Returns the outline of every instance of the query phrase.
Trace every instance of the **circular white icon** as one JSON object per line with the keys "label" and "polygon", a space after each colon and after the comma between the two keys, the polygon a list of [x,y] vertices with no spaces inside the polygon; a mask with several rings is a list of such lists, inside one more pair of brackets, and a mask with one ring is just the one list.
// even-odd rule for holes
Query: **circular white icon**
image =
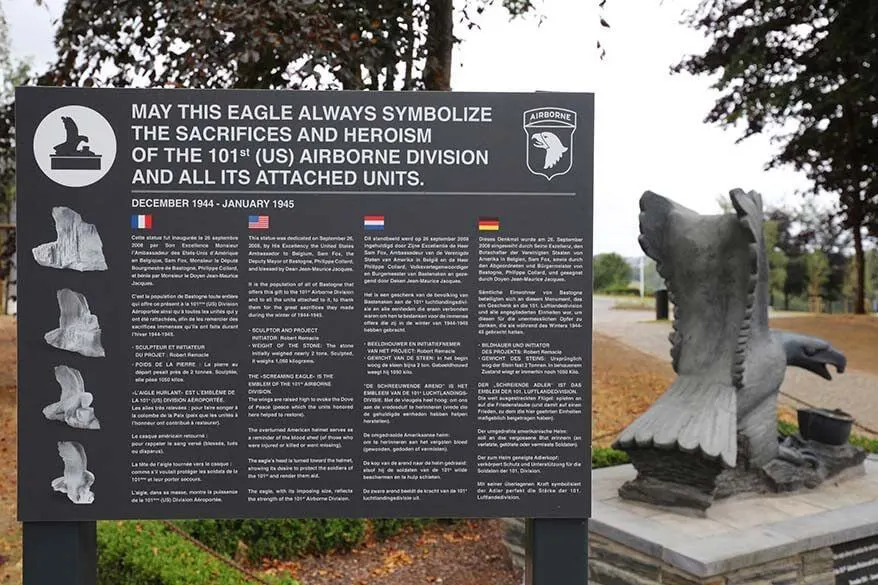
{"label": "circular white icon", "polygon": [[117,152],[117,146],[115,134],[109,122],[100,114],[94,110],[83,106],[66,106],[57,109],[46,116],[37,127],[33,142],[34,155],[40,168],[49,178],[59,184],[70,187],[82,187],[94,184],[102,178],[111,168]]}

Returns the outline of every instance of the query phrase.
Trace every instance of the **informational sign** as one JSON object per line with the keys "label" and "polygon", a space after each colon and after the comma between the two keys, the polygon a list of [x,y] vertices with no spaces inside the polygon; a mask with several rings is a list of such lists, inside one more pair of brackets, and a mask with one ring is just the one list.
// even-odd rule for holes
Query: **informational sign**
{"label": "informational sign", "polygon": [[841,544],[832,547],[835,581],[836,585],[873,585],[878,584],[878,537],[871,537]]}
{"label": "informational sign", "polygon": [[580,94],[144,90],[23,88],[16,93],[18,157],[19,515],[24,522],[134,518],[494,516],[586,518],[590,503],[590,384],[593,143],[593,97]]}

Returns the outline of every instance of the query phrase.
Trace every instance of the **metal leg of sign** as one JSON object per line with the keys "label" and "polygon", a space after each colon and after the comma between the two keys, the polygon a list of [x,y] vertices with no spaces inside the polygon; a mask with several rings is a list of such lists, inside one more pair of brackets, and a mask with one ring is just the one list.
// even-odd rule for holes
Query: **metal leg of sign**
{"label": "metal leg of sign", "polygon": [[587,519],[530,519],[527,523],[527,550],[525,578],[526,585],[586,585],[588,572],[587,565]]}
{"label": "metal leg of sign", "polygon": [[23,526],[23,585],[95,585],[97,578],[97,553],[96,522],[25,522]]}

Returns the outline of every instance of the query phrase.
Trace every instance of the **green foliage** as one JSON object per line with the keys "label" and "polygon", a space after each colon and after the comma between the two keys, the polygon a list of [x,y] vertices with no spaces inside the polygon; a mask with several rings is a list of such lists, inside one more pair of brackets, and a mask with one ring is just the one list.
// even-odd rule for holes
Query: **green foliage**
{"label": "green foliage", "polygon": [[[44,78],[46,83],[82,85],[96,82],[119,87],[132,86],[146,76],[149,86],[173,85],[203,88],[292,88],[392,90],[397,89],[449,89],[456,17],[452,0],[412,0],[408,2],[339,2],[332,0],[310,0],[306,2],[255,2],[247,0],[231,0],[224,2],[168,2],[157,0],[122,2],[115,0],[68,0],[56,37],[59,58],[53,71]],[[467,0],[457,6],[461,11],[460,23],[473,29],[476,16],[495,0]],[[530,13],[535,9],[530,0],[504,0],[501,4],[512,17]],[[163,67],[147,65],[162,61]]]}
{"label": "green foliage", "polygon": [[778,431],[781,436],[788,436],[796,434],[798,432],[798,428],[795,424],[780,420],[778,420]]}
{"label": "green foliage", "polygon": [[[30,65],[28,61],[18,61],[11,58],[9,50],[9,40],[7,24],[2,7],[0,7],[0,215],[5,222],[8,217],[15,194],[15,143],[14,120],[14,88],[24,82],[29,75]],[[2,260],[5,264],[10,257],[4,256]]]}
{"label": "green foliage", "polygon": [[366,521],[359,519],[237,519],[233,520],[193,520],[176,522],[177,526],[212,549],[229,556],[239,555],[244,550],[249,563],[257,563],[266,558],[286,560],[307,554],[320,554],[335,550],[348,550],[363,541],[367,530]]}
{"label": "green foliage", "polygon": [[593,447],[592,452],[592,468],[596,469],[629,463],[628,455],[624,452],[610,448],[600,447]]}
{"label": "green foliage", "polygon": [[374,519],[369,521],[373,532],[376,537],[380,539],[385,539],[400,533],[406,529],[422,530],[434,524],[452,522],[454,521],[426,518],[421,519],[415,518],[407,518],[405,519]]}
{"label": "green foliage", "polygon": [[764,221],[764,227],[763,229],[769,265],[769,288],[771,293],[783,294],[786,284],[789,260],[785,253],[778,246],[778,231],[779,227],[778,222],[772,220]]}
{"label": "green foliage", "polygon": [[206,2],[147,0],[126,3],[119,0],[68,0],[56,36],[57,64],[41,81],[50,85],[84,85],[95,83],[123,88],[142,83],[156,87],[171,85],[201,88],[291,88],[392,90],[397,89],[450,90],[453,46],[458,42],[454,28],[456,23],[470,29],[477,28],[477,17],[493,4],[500,4],[512,18],[536,12],[534,0],[411,0],[404,2],[313,0],[298,2],[235,0]]}
{"label": "green foliage", "polygon": [[615,285],[600,290],[601,293],[614,296],[635,296],[639,297],[640,291],[638,287],[635,287],[626,284],[622,285]]}
{"label": "green foliage", "polygon": [[878,297],[878,250],[872,249],[867,252],[865,257],[866,265],[867,290],[871,292],[871,296],[874,298]]}
{"label": "green foliage", "polygon": [[[878,264],[875,250],[869,250],[864,257],[865,266],[864,291],[865,299],[872,299],[876,290],[875,285],[878,278],[876,271]],[[846,299],[854,299],[856,295],[858,278],[856,269],[857,269],[855,256],[849,256],[847,260],[845,268],[843,293]]]}
{"label": "green foliage", "polygon": [[805,255],[805,269],[808,280],[808,292],[810,296],[821,296],[825,285],[829,282],[830,272],[830,268],[829,261],[826,254],[821,251],[815,251]]}
{"label": "green foliage", "polygon": [[844,228],[852,233],[857,254],[864,250],[859,231],[864,226],[878,237],[878,143],[874,121],[877,114],[874,92],[878,84],[878,43],[874,38],[878,25],[878,3],[859,0],[838,0],[831,2],[802,2],[798,0],[701,0],[697,8],[688,15],[689,24],[709,37],[712,42],[705,52],[685,58],[675,69],[692,74],[716,76],[715,84],[719,97],[706,119],[727,127],[743,126],[744,138],[772,129],[781,148],[767,166],[789,165],[804,172],[814,184],[813,191],[837,194],[837,214]]}
{"label": "green foliage", "polygon": [[849,441],[852,445],[860,447],[870,453],[878,453],[878,439],[874,439],[858,435],[852,435]]}
{"label": "green foliage", "polygon": [[632,268],[624,257],[616,253],[605,253],[594,256],[593,263],[593,290],[600,291],[606,291],[612,288],[623,288],[627,289],[632,275]]}
{"label": "green foliage", "polygon": [[664,287],[665,283],[661,276],[658,274],[656,264],[654,260],[647,258],[644,264],[644,271],[645,291],[651,295],[657,290]]}
{"label": "green foliage", "polygon": [[388,538],[407,528],[421,529],[442,520],[430,519],[363,519],[335,518],[331,519],[253,519],[176,521],[177,526],[201,542],[224,555],[236,557],[244,556],[248,562],[255,565],[265,558],[288,560],[310,554],[323,554],[333,551],[346,551],[362,543],[370,532],[380,539]]}
{"label": "green foliage", "polygon": [[[98,527],[98,585],[205,585],[242,585],[252,582],[241,573],[215,558],[157,521],[99,522]],[[296,581],[288,577],[279,577],[264,576],[264,580],[277,585],[296,585]]]}

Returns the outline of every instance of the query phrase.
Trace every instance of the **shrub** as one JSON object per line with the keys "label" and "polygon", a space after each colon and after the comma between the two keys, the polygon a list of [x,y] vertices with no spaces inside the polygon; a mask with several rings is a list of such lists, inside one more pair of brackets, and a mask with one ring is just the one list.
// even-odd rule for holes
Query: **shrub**
{"label": "shrub", "polygon": [[861,447],[870,453],[878,453],[878,439],[871,439],[867,437],[856,435],[852,435],[850,439],[850,443],[857,446]]}
{"label": "shrub", "polygon": [[595,469],[625,464],[629,462],[628,456],[625,452],[605,447],[594,447],[592,451],[592,468]]}
{"label": "shrub", "polygon": [[224,520],[189,520],[176,522],[177,526],[213,550],[228,556],[234,556],[242,552],[249,563],[256,564],[266,558],[287,560],[308,554],[321,554],[336,550],[348,550],[364,541],[367,525],[363,519],[340,519],[246,519]]}
{"label": "shrub", "polygon": [[374,519],[370,521],[371,527],[375,536],[380,539],[385,539],[400,533],[407,528],[412,528],[416,530],[422,530],[432,525],[440,523],[452,523],[456,520],[448,520],[429,518],[409,518],[405,519]]}
{"label": "shrub", "polygon": [[[157,521],[98,522],[98,585],[205,585],[243,585],[251,582],[243,574],[217,559]],[[261,576],[264,580],[277,585],[297,585],[290,577]]]}
{"label": "shrub", "polygon": [[632,269],[625,258],[618,254],[614,253],[596,255],[593,259],[593,290],[604,290],[616,286],[625,286],[631,279],[632,273]]}
{"label": "shrub", "polygon": [[256,565],[264,559],[289,560],[309,554],[325,554],[332,551],[346,551],[362,543],[370,532],[380,539],[390,538],[409,526],[420,530],[431,524],[447,520],[413,518],[399,519],[339,519],[246,519],[224,520],[191,520],[174,522],[178,527],[210,548],[224,555],[235,558],[244,558],[250,565]]}
{"label": "shrub", "polygon": [[639,288],[631,287],[627,285],[619,285],[601,289],[599,292],[603,294],[614,296],[640,296],[640,292]]}

